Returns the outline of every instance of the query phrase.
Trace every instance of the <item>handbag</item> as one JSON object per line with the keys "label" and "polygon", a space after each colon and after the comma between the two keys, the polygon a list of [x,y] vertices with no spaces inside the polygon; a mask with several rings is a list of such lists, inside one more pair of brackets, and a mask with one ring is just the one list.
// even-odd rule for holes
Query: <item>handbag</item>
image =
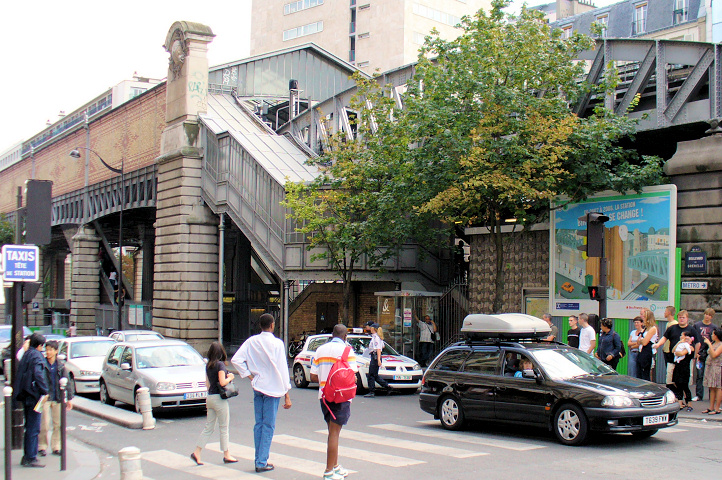
{"label": "handbag", "polygon": [[439,333],[437,332],[434,333],[435,339],[436,341],[440,341],[441,338]]}
{"label": "handbag", "polygon": [[236,396],[239,394],[238,389],[232,381],[224,386],[220,387],[220,397],[223,399],[228,399]]}

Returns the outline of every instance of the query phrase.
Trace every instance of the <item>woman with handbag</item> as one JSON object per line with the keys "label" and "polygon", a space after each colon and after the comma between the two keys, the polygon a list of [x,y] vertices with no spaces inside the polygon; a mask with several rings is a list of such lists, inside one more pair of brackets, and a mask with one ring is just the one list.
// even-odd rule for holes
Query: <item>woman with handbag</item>
{"label": "woman with handbag", "polygon": [[227,398],[237,395],[237,391],[233,386],[234,374],[228,373],[225,363],[227,359],[227,355],[222,344],[216,341],[211,344],[208,351],[206,368],[208,392],[206,403],[207,411],[207,419],[205,427],[197,441],[197,447],[189,457],[199,465],[203,465],[200,455],[215,429],[216,422],[219,422],[220,436],[220,447],[224,454],[223,463],[236,463],[238,460],[231,456],[229,450],[229,429],[230,411]]}

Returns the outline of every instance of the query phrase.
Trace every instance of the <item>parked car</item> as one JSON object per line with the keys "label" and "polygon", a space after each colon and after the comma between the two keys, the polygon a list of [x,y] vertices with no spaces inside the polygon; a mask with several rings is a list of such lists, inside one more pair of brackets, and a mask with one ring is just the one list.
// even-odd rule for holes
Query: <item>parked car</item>
{"label": "parked car", "polygon": [[74,392],[79,393],[98,393],[101,367],[104,359],[110,348],[115,343],[111,338],[100,336],[81,336],[79,337],[68,337],[60,340],[58,356],[66,361],[65,367],[69,383],[73,384]]}
{"label": "parked car", "polygon": [[[0,364],[0,372],[4,373],[4,360],[11,358],[10,347],[10,341],[12,333],[12,325],[0,325],[0,346],[2,358],[2,364]],[[23,338],[33,333],[28,327],[23,326]],[[22,342],[16,346],[16,350],[22,347]]]}
{"label": "parked car", "polygon": [[151,404],[153,409],[179,407],[204,407],[207,394],[205,364],[203,357],[191,346],[181,340],[155,340],[139,342],[123,342],[115,343],[103,362],[100,380],[100,400],[107,404],[114,404],[116,400],[135,406],[136,411],[140,412],[137,393],[139,388],[146,387],[150,390]]}
{"label": "parked car", "polygon": [[470,334],[468,341],[457,343],[440,353],[425,373],[419,401],[421,409],[439,419],[444,428],[454,430],[462,429],[468,419],[534,425],[552,430],[562,445],[578,445],[584,443],[590,431],[613,433],[631,433],[640,438],[653,436],[659,429],[676,425],[679,408],[674,394],[664,386],[620,374],[597,359],[579,350],[560,343],[544,342],[539,339],[548,335],[549,327],[543,320],[523,314],[502,314],[498,315],[468,315],[464,321],[462,333]]}
{"label": "parked car", "polygon": [[[391,346],[384,342],[384,347],[382,351],[382,364],[379,370],[379,376],[388,382],[391,389],[406,393],[415,393],[421,385],[421,380],[423,372],[420,366],[415,360],[399,354]],[[331,338],[331,334],[310,335],[306,340],[302,350],[295,358],[293,362],[293,374],[294,384],[299,388],[306,388],[310,382],[310,370],[312,361],[318,347],[328,342]],[[353,348],[359,368],[357,375],[357,388],[362,391],[368,389],[367,373],[369,368],[370,358],[368,347],[371,339],[371,335],[359,334],[348,334],[347,341]]]}
{"label": "parked car", "polygon": [[165,338],[160,333],[150,330],[119,330],[111,333],[109,337],[118,342],[131,341],[163,340]]}
{"label": "parked car", "polygon": [[572,293],[574,291],[574,287],[570,282],[566,282],[562,284],[562,289],[568,292],[568,293]]}

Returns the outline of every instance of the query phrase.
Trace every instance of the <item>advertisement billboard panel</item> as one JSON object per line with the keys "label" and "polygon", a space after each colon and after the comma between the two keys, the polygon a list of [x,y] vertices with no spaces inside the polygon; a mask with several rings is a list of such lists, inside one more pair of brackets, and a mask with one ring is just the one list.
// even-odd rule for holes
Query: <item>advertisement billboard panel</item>
{"label": "advertisement billboard panel", "polygon": [[578,247],[584,245],[586,238],[578,232],[586,230],[586,224],[578,218],[590,212],[600,212],[608,216],[604,242],[608,268],[607,308],[609,318],[634,318],[642,307],[650,308],[657,318],[663,318],[665,306],[674,304],[675,293],[676,203],[676,188],[673,184],[645,188],[642,192],[624,195],[608,192],[591,197],[585,202],[565,205],[565,198],[556,198],[552,204],[550,246],[550,310],[553,315],[564,316],[581,313],[598,313],[598,302],[589,299],[588,286],[599,285],[599,258],[588,258]]}

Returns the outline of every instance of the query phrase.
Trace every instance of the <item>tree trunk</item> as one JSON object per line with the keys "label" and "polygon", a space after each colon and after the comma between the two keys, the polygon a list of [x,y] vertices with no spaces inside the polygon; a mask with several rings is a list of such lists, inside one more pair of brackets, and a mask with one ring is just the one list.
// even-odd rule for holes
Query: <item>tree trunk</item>
{"label": "tree trunk", "polygon": [[495,214],[492,218],[492,228],[491,232],[493,241],[495,246],[495,255],[496,259],[495,270],[495,292],[492,307],[494,313],[501,313],[503,306],[504,280],[504,273],[503,269],[504,263],[503,238],[499,221]]}
{"label": "tree trunk", "polygon": [[350,311],[351,299],[353,292],[351,280],[353,272],[353,264],[343,272],[342,295],[342,308],[340,322],[349,327],[351,326],[351,320]]}

